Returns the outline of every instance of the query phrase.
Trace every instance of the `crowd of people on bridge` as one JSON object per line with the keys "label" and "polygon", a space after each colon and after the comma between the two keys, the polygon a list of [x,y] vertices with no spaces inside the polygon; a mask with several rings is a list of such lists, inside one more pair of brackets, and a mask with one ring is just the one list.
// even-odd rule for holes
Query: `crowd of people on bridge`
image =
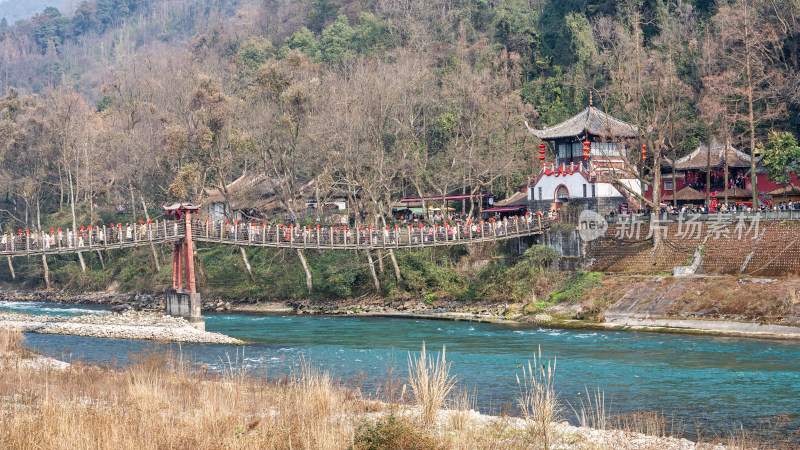
{"label": "crowd of people on bridge", "polygon": [[[317,246],[343,245],[348,246],[377,246],[410,245],[473,239],[494,238],[526,232],[541,226],[543,216],[534,214],[477,221],[446,223],[442,226],[418,224],[405,226],[395,225],[374,226],[370,225],[351,227],[345,225],[332,227],[287,225],[264,222],[230,220],[220,221],[197,218],[192,219],[192,237],[201,240],[261,244]],[[8,253],[38,251],[65,251],[106,247],[115,247],[146,242],[181,239],[185,233],[183,220],[146,221],[135,224],[113,223],[109,225],[81,226],[78,230],[55,228],[41,231],[18,229],[16,233],[3,232],[0,238],[0,251]]]}
{"label": "crowd of people on bridge", "polygon": [[176,221],[171,224],[167,221],[149,221],[141,221],[137,224],[127,223],[112,223],[108,225],[94,225],[82,226],[75,230],[70,229],[52,228],[43,231],[17,229],[16,233],[4,231],[0,239],[0,251],[8,252],[21,251],[44,251],[60,249],[68,250],[73,249],[90,248],[94,246],[101,246],[116,245],[143,241],[162,240],[182,234],[182,228]]}

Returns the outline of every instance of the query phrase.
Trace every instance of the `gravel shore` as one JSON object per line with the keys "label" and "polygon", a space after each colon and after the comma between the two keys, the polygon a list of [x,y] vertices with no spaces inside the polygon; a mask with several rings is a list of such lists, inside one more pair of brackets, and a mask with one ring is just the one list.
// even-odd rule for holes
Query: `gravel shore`
{"label": "gravel shore", "polygon": [[243,344],[243,341],[218,333],[197,330],[184,319],[151,312],[127,311],[121,314],[104,314],[82,315],[70,317],[43,315],[33,315],[14,313],[0,313],[0,328],[16,328],[29,333],[57,334],[120,339],[139,339],[163,341],[192,342],[234,344]]}

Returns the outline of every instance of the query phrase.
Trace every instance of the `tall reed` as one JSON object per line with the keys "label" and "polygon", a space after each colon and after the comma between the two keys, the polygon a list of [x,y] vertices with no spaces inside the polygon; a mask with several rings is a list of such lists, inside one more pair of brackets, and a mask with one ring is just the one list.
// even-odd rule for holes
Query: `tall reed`
{"label": "tall reed", "polygon": [[440,410],[449,394],[455,386],[455,377],[450,374],[451,363],[446,362],[446,350],[443,345],[441,354],[435,358],[427,354],[424,340],[421,351],[418,357],[413,357],[409,352],[408,359],[409,384],[414,401],[421,408],[420,417],[422,422],[427,426],[433,425]]}
{"label": "tall reed", "polygon": [[516,376],[520,391],[518,403],[528,427],[528,431],[534,440],[540,440],[545,449],[549,449],[553,439],[553,423],[560,419],[561,413],[561,408],[555,388],[555,375],[557,362],[555,358],[543,365],[540,346],[538,355],[534,354],[533,363],[528,361],[527,368],[523,365],[523,380]]}
{"label": "tall reed", "polygon": [[572,407],[580,426],[604,430],[608,425],[604,391],[603,393],[598,386],[594,391],[589,391],[587,386],[585,390],[586,395],[585,399],[580,399],[578,408]]}
{"label": "tall reed", "polygon": [[16,351],[20,349],[24,340],[22,332],[18,329],[2,328],[4,329],[0,329],[0,352],[7,352]]}

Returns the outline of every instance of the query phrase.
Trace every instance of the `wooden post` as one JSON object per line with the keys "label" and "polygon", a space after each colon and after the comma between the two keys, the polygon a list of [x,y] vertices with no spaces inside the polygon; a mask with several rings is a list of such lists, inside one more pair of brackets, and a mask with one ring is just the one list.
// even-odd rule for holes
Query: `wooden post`
{"label": "wooden post", "polygon": [[196,286],[193,259],[193,246],[191,228],[191,213],[187,210],[185,213],[185,235],[183,247],[184,247],[184,263],[186,274],[187,289],[189,293],[196,293]]}
{"label": "wooden post", "polygon": [[176,243],[174,245],[173,268],[173,289],[177,290],[181,289],[182,280],[181,279],[181,250],[182,244]]}

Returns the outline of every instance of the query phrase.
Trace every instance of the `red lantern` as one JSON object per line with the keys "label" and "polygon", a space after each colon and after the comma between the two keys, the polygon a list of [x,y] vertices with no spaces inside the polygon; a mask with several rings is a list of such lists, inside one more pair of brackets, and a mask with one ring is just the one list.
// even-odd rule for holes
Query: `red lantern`
{"label": "red lantern", "polygon": [[644,160],[646,157],[646,146],[644,143],[642,146],[642,159]]}
{"label": "red lantern", "polygon": [[583,144],[585,147],[589,147],[591,144],[591,142],[587,140],[583,142]]}
{"label": "red lantern", "polygon": [[150,224],[152,223],[151,219],[148,219],[147,223]]}
{"label": "red lantern", "polygon": [[59,227],[57,230],[58,233],[61,233],[61,229]]}
{"label": "red lantern", "polygon": [[51,228],[50,231],[52,234],[54,232],[54,228]]}
{"label": "red lantern", "polygon": [[539,146],[539,157],[540,161],[544,162],[545,158],[545,145],[544,143],[540,143]]}

